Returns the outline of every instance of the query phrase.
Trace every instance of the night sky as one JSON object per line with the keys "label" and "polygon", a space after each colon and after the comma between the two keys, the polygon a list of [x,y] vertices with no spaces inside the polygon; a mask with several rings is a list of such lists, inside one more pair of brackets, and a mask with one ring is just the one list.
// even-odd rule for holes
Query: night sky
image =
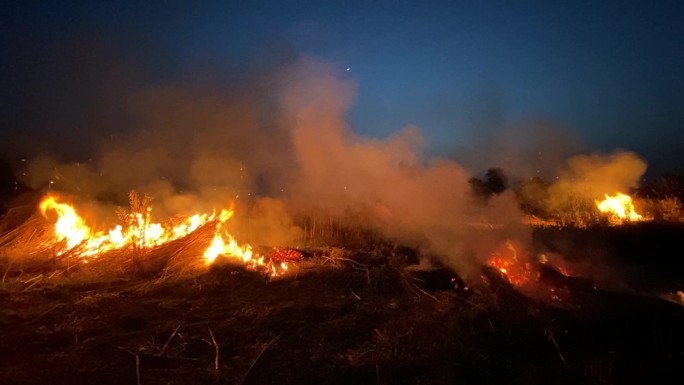
{"label": "night sky", "polygon": [[411,123],[421,128],[426,136],[428,153],[451,156],[510,127],[541,121],[575,134],[586,151],[632,150],[642,155],[653,168],[676,169],[684,163],[684,1],[497,2],[419,1],[247,1],[173,2],[110,1],[70,3],[58,1],[9,1],[0,6],[3,53],[0,60],[2,150],[13,155],[20,152],[27,140],[42,141],[62,135],[83,142],[126,128],[125,96],[138,85],[173,84],[214,85],[227,84],[280,68],[303,55],[313,55],[338,67],[342,76],[358,84],[356,98],[348,115],[348,122],[359,135],[381,138]]}

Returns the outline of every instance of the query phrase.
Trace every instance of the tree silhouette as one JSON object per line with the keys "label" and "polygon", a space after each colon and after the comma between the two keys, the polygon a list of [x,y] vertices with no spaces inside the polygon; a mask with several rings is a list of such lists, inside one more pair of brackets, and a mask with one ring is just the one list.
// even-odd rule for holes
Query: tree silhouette
{"label": "tree silhouette", "polygon": [[501,168],[489,168],[485,174],[484,180],[472,176],[468,181],[471,187],[472,193],[476,196],[486,200],[493,195],[502,193],[504,191],[508,188],[508,179]]}
{"label": "tree silhouette", "polygon": [[485,179],[486,179],[484,183],[487,189],[490,193],[490,195],[495,194],[500,194],[508,188],[508,179],[501,168],[489,168],[485,175]]}

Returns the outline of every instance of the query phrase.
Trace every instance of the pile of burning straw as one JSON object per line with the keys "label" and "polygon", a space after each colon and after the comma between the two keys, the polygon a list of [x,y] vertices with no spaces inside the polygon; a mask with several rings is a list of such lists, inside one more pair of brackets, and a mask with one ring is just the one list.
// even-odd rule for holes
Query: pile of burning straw
{"label": "pile of burning straw", "polygon": [[[140,272],[160,272],[176,274],[204,269],[208,266],[223,260],[243,265],[246,269],[260,272],[273,277],[286,274],[290,261],[302,258],[295,250],[254,250],[249,244],[241,245],[224,227],[233,215],[233,208],[226,208],[210,213],[200,213],[182,218],[174,217],[164,223],[153,222],[149,196],[140,197],[135,191],[129,195],[130,209],[117,211],[121,223],[106,231],[98,230],[88,225],[73,205],[58,195],[48,194],[40,200],[38,212],[34,212],[20,224],[6,231],[0,238],[0,250],[11,262],[37,268],[54,268],[58,266],[70,270],[85,270],[100,274]],[[6,216],[2,221],[9,221],[12,216]],[[3,224],[6,229],[12,224]]]}

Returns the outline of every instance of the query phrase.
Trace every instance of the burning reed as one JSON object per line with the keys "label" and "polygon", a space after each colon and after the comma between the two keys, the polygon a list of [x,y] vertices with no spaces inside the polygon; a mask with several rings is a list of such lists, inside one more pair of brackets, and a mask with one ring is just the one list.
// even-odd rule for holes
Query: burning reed
{"label": "burning reed", "polygon": [[84,274],[92,276],[160,275],[167,276],[202,270],[223,256],[243,265],[248,269],[262,272],[272,276],[283,274],[287,270],[288,260],[277,261],[269,256],[255,253],[250,245],[241,245],[224,229],[224,225],[233,215],[233,209],[226,209],[210,214],[197,214],[187,217],[175,217],[164,223],[152,222],[152,211],[149,196],[140,197],[136,192],[130,192],[130,210],[119,209],[118,213],[122,223],[107,232],[89,227],[73,206],[54,194],[47,194],[39,204],[40,214],[36,213],[20,225],[1,236],[0,243],[3,253],[20,270],[64,269],[71,272],[79,271]]}

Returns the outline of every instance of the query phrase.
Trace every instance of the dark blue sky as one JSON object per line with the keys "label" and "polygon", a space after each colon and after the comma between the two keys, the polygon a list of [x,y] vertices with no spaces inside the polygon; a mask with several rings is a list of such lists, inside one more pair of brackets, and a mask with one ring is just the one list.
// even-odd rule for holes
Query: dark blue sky
{"label": "dark blue sky", "polygon": [[[249,73],[276,69],[303,54],[312,54],[348,70],[342,74],[358,83],[358,94],[347,119],[356,132],[369,136],[384,136],[410,123],[419,126],[427,136],[429,152],[448,154],[518,122],[544,120],[577,134],[590,150],[634,149],[652,164],[667,169],[684,164],[684,6],[682,1],[469,2],[447,1],[240,1],[206,2],[83,2],[79,3],[19,1],[2,5],[2,40],[5,53],[0,63],[2,74],[2,130],[11,136],[20,131],[26,136],[46,119],[62,127],[77,127],[83,111],[100,111],[104,116],[117,113],[117,107],[101,108],[126,92],[116,87],[127,81],[150,84],[209,82],[218,75],[225,82]],[[122,123],[118,121],[101,130],[116,130]],[[98,109],[88,108],[89,103],[99,103]]]}

